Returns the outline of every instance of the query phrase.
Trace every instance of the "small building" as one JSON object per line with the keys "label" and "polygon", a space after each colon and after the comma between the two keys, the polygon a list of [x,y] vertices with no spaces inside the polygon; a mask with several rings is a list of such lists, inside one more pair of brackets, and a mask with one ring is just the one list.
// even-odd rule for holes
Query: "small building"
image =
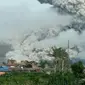
{"label": "small building", "polygon": [[39,72],[40,70],[40,69],[37,64],[37,63],[33,61],[29,61],[25,60],[26,61],[21,61],[20,66],[20,67],[22,70],[33,71],[33,70]]}
{"label": "small building", "polygon": [[8,59],[7,64],[8,68],[9,66],[9,71],[11,71],[15,70],[17,63],[17,61],[12,59]]}
{"label": "small building", "polygon": [[7,64],[9,66],[15,66],[17,63],[17,61],[12,59],[10,59],[12,60],[8,59]]}
{"label": "small building", "polygon": [[0,66],[0,72],[5,72],[9,71],[9,67],[7,66]]}

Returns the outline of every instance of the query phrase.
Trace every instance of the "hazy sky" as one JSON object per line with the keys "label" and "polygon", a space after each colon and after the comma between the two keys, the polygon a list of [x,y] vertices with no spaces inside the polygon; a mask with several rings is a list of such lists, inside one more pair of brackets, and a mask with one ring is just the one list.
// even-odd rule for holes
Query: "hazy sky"
{"label": "hazy sky", "polygon": [[[54,45],[62,47],[67,46],[68,40],[70,40],[70,47],[75,45],[75,44],[82,48],[84,50],[80,53],[79,57],[85,58],[84,56],[85,52],[85,32],[84,30],[80,36],[76,31],[72,29],[62,32],[60,32],[60,27],[64,26],[69,25],[69,24],[74,18],[74,16],[62,14],[62,15],[57,12],[57,8],[55,9],[51,8],[54,6],[47,4],[41,4],[36,0],[0,0],[0,41],[2,40],[6,41],[9,39],[10,39],[14,42],[11,42],[12,45],[14,49],[15,50],[7,52],[9,53],[6,53],[4,45],[3,46],[2,45],[0,49],[1,51],[3,47],[4,48],[2,52],[4,53],[2,54],[1,52],[0,55],[5,55],[9,58],[10,57],[12,57],[19,60],[20,59],[26,59],[29,57],[25,55],[23,55],[23,53],[29,55],[30,53],[30,58],[34,57],[33,58],[35,61],[35,56],[37,56],[37,52],[36,54],[32,53],[32,49],[34,49],[34,47],[39,48],[43,47],[48,48],[51,46],[55,46]],[[70,2],[74,3],[73,0],[65,0],[67,2],[63,3],[64,0],[54,0],[57,1],[55,2],[59,1],[61,6],[64,7],[66,6],[68,10],[69,8],[71,12],[72,11],[71,7],[67,1],[72,1]],[[22,39],[26,34],[31,36],[27,37],[23,45],[21,47],[20,44],[20,39],[22,42]],[[79,13],[84,14],[82,9],[83,9],[85,5],[83,4],[80,8],[80,4],[78,7],[79,7]],[[75,56],[72,52],[72,57]],[[6,46],[7,51],[9,47]],[[73,11],[75,11],[74,7],[73,6]],[[45,56],[43,52],[42,55],[43,56]],[[59,35],[55,35],[58,34],[59,32]],[[31,29],[32,33],[30,31]],[[40,39],[41,41],[38,40]],[[40,53],[39,55],[41,55]],[[46,36],[43,36],[44,35]]]}
{"label": "hazy sky", "polygon": [[51,9],[52,6],[48,4],[42,4],[42,5],[36,0],[0,0],[0,39],[13,37],[21,32],[22,32],[29,29],[30,27],[30,29],[34,29],[48,27],[55,27],[58,23],[58,25],[62,23],[64,25],[68,23],[70,22],[67,22],[71,19],[70,18],[69,16],[64,16],[58,15],[55,11]]}
{"label": "hazy sky", "polygon": [[[26,48],[28,49],[32,49],[28,46],[28,43],[32,42],[32,41],[37,40],[37,37],[40,37],[42,33],[44,33],[45,29],[48,30],[49,30],[49,38],[52,38],[53,31],[55,33],[53,30],[55,30],[55,31],[59,29],[60,29],[59,25],[64,26],[70,23],[72,19],[72,16],[68,15],[60,15],[57,11],[52,8],[54,6],[47,4],[41,4],[36,0],[0,0],[0,40],[2,40],[6,41],[8,39],[12,39],[13,41],[13,43],[12,44],[15,49],[14,50],[14,51],[7,53],[8,58],[9,57],[11,56],[17,58],[18,60],[21,59],[25,59],[25,56],[23,56],[21,50],[22,50],[23,50],[24,46],[22,46],[22,49],[19,46],[18,48],[19,48],[18,51],[16,47],[19,45],[15,45],[18,44],[17,39],[19,36],[23,36],[24,32],[25,33],[29,34],[29,30],[32,29],[30,30],[34,31],[34,34],[30,34],[32,36],[28,39],[28,40],[26,44]],[[53,42],[56,43],[56,41],[54,42],[54,41],[50,39],[50,40],[51,41],[47,40],[48,42],[53,43]],[[35,36],[35,33],[40,33],[40,35]],[[36,47],[38,45],[38,41],[36,42],[34,42],[31,44],[37,43]],[[44,40],[42,43],[44,44],[40,44],[40,46],[45,44]],[[40,28],[44,30],[44,31],[39,31]],[[47,44],[51,45],[49,43]],[[33,57],[35,56],[34,54]],[[54,28],[56,29],[53,29]]]}

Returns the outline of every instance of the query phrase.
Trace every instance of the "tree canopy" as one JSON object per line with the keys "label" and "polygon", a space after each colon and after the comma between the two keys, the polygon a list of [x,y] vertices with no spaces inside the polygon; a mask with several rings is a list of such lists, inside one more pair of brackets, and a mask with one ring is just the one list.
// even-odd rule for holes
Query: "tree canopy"
{"label": "tree canopy", "polygon": [[71,65],[72,70],[75,76],[79,77],[82,76],[84,68],[84,66],[82,62],[83,61],[78,61],[80,62],[77,62]]}
{"label": "tree canopy", "polygon": [[64,50],[66,49],[64,49],[60,47],[61,48],[52,47],[52,52],[53,50],[52,57],[53,55],[56,59],[57,57],[61,58],[65,57],[66,58],[69,56],[67,52]]}

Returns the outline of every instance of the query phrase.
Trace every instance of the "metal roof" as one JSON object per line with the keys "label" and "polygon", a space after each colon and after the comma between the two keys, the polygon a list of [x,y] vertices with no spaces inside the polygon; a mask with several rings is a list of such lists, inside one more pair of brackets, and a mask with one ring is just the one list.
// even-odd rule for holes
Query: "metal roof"
{"label": "metal roof", "polygon": [[0,66],[0,71],[9,71],[9,70],[8,66]]}

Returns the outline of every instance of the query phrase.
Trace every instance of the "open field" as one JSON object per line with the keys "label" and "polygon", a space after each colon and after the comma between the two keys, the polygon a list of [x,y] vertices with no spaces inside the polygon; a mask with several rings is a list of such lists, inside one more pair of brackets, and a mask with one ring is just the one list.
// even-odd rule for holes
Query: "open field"
{"label": "open field", "polygon": [[8,72],[6,75],[0,76],[0,85],[38,85],[37,83],[41,83],[39,85],[45,85],[43,84],[47,83],[48,79],[49,79],[49,75],[41,73],[35,73],[21,72]]}
{"label": "open field", "polygon": [[74,76],[72,73],[64,73],[66,74],[62,73],[50,74],[50,75],[43,73],[35,73],[21,72],[10,72],[5,75],[1,76],[0,77],[0,85],[85,85],[83,84],[79,84],[79,79],[75,77]]}

